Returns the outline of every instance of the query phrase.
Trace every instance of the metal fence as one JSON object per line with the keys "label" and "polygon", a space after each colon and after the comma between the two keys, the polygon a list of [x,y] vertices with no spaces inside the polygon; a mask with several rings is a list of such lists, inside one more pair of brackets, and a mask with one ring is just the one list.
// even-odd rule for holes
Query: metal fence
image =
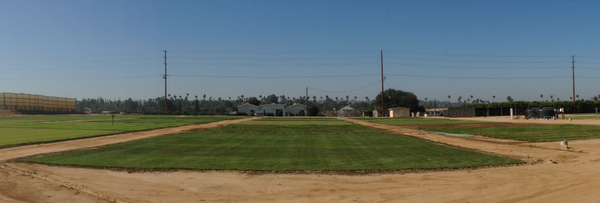
{"label": "metal fence", "polygon": [[76,109],[76,99],[72,98],[67,98],[53,97],[38,95],[25,94],[7,93],[0,93],[0,110],[34,111],[53,112],[74,112]]}

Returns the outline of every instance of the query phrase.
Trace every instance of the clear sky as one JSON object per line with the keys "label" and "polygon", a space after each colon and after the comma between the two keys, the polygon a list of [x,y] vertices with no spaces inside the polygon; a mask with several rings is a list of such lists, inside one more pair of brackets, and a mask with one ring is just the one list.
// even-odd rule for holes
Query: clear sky
{"label": "clear sky", "polygon": [[240,1],[216,0],[212,1],[98,0],[67,0],[40,1],[5,0],[0,3],[0,92],[26,93],[75,98],[144,99],[164,96],[164,49],[168,58],[168,88],[170,94],[230,98],[275,94],[296,97],[305,95],[305,88],[310,87],[309,96],[315,96],[373,98],[381,91],[380,49],[384,57],[385,88],[394,88],[415,93],[419,99],[434,99],[455,101],[459,97],[489,100],[504,101],[509,94],[514,100],[539,100],[541,95],[567,100],[572,96],[571,56],[575,55],[576,92],[581,98],[589,99],[600,94],[600,1],[487,1],[483,0],[465,1],[356,1],[346,0],[284,1],[280,0]]}

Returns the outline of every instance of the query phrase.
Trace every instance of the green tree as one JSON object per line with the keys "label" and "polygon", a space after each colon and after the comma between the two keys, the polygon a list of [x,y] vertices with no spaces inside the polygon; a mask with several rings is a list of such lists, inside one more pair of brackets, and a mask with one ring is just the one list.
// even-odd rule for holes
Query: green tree
{"label": "green tree", "polygon": [[[402,91],[403,90],[396,90],[391,88],[384,91],[384,104],[386,109],[390,108],[399,107],[406,107],[411,109],[411,112],[424,111],[424,107],[419,105],[419,101],[414,93]],[[371,102],[371,111],[377,108],[381,108],[381,93],[376,96],[376,98],[372,104]]]}
{"label": "green tree", "polygon": [[249,97],[248,99],[248,103],[258,106],[260,105],[260,101],[255,97]]}

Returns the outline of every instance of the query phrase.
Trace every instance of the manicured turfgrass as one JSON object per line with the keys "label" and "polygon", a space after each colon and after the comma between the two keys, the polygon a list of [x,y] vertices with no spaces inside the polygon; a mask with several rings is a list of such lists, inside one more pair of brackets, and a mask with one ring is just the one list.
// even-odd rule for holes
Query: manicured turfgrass
{"label": "manicured turfgrass", "polygon": [[71,152],[43,157],[32,158],[21,161],[52,164],[126,168],[196,169],[207,170],[273,170],[277,171],[300,170],[330,170],[334,171],[423,169],[455,168],[523,163],[522,161],[436,145],[422,140],[390,134],[363,126],[355,125],[252,125],[236,124],[214,129],[209,129],[107,146],[96,149]]}
{"label": "manicured turfgrass", "polygon": [[238,119],[243,117],[219,117],[215,116],[205,117],[200,117],[196,116],[192,117],[156,116],[128,116],[127,119],[115,120],[113,125],[111,120],[103,121],[95,121],[91,122],[87,121],[56,123],[39,123],[0,125],[0,146],[57,141],[78,138],[112,134],[122,132],[126,132],[155,129],[160,128],[194,124],[206,123],[224,120]]}
{"label": "manicured turfgrass", "polygon": [[544,125],[540,126],[524,126],[502,127],[481,127],[475,128],[471,127],[453,128],[447,128],[443,129],[435,128],[423,128],[423,130],[427,130],[441,132],[464,134],[479,135],[497,138],[534,142],[546,142],[550,141],[573,140],[600,138],[600,126],[580,125]]}
{"label": "manicured turfgrass", "polygon": [[114,124],[109,120],[104,121],[84,122],[53,123],[42,123],[20,124],[6,125],[0,126],[0,128],[15,128],[38,129],[62,129],[85,130],[107,130],[130,131],[136,131],[153,129],[178,126],[192,124],[206,123],[224,120],[237,119],[241,117],[173,117],[151,116],[141,116],[131,119],[115,120]]}
{"label": "manicured turfgrass", "polygon": [[[50,122],[73,121],[97,120],[108,120],[112,119],[110,115],[82,115],[80,116],[28,116],[10,117],[0,118],[0,125],[12,124],[29,123]],[[137,116],[125,115],[116,115],[114,119],[125,119],[134,118]]]}
{"label": "manicured turfgrass", "polygon": [[352,125],[352,124],[340,119],[334,118],[306,118],[301,117],[297,118],[265,118],[241,123],[239,124],[246,125]]}
{"label": "manicured turfgrass", "polygon": [[14,129],[8,128],[6,129],[0,129],[0,146],[14,145],[21,144],[36,143],[70,139],[103,135],[112,134],[116,134],[122,131],[91,130],[62,130],[40,129]]}
{"label": "manicured turfgrass", "polygon": [[492,123],[490,122],[468,121],[455,120],[434,118],[406,117],[401,117],[397,118],[356,118],[354,119],[375,123],[399,126],[406,125],[456,125],[477,124],[481,124]]}

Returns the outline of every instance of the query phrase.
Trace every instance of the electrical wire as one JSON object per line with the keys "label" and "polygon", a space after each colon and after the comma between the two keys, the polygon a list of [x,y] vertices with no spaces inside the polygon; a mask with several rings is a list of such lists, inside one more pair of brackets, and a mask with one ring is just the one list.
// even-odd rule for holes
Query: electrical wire
{"label": "electrical wire", "polygon": [[551,67],[502,67],[498,66],[490,67],[484,67],[476,66],[478,67],[472,66],[454,66],[434,65],[416,64],[408,63],[383,63],[386,65],[394,65],[409,66],[413,66],[427,68],[438,68],[459,69],[516,69],[514,70],[523,69],[559,69],[566,68],[566,66],[564,67],[555,67],[557,66]]}
{"label": "electrical wire", "polygon": [[572,77],[564,76],[558,76],[538,77],[465,77],[445,76],[421,75],[403,74],[386,74],[384,75],[394,76],[409,77],[430,78],[451,79],[455,79],[466,80],[464,79],[473,80],[478,80],[482,79],[491,80],[512,80],[531,79],[551,79],[566,78],[570,78]]}
{"label": "electrical wire", "polygon": [[426,58],[412,57],[398,57],[388,56],[384,58],[395,59],[403,59],[412,60],[429,61],[450,62],[471,63],[565,63],[569,62],[570,63],[571,61],[520,61],[477,61],[463,60],[443,59]]}
{"label": "electrical wire", "polygon": [[308,89],[313,90],[324,92],[333,93],[340,92],[338,93],[345,92],[351,92],[361,90],[372,86],[380,83],[382,81],[380,80],[376,82],[366,86],[355,89],[349,90],[336,90],[338,91],[330,90],[324,90],[308,87]]}
{"label": "electrical wire", "polygon": [[541,58],[560,57],[564,57],[569,56],[571,55],[491,55],[469,54],[453,54],[443,53],[425,52],[413,51],[391,50],[384,50],[384,53],[395,53],[416,54],[425,55],[446,56],[453,56],[474,57],[487,57],[508,58]]}
{"label": "electrical wire", "polygon": [[162,77],[162,75],[158,76],[154,75],[155,76],[130,76],[110,77],[102,77],[82,78],[0,78],[0,80],[49,80],[70,80],[74,81],[81,80],[109,80],[128,79],[134,79],[153,78],[157,78]]}
{"label": "electrical wire", "polygon": [[169,75],[167,76],[176,77],[186,77],[207,78],[236,78],[257,79],[291,79],[312,78],[343,78],[358,77],[375,76],[379,76],[379,74],[363,74],[361,75],[310,75],[288,76],[245,76],[223,75]]}

